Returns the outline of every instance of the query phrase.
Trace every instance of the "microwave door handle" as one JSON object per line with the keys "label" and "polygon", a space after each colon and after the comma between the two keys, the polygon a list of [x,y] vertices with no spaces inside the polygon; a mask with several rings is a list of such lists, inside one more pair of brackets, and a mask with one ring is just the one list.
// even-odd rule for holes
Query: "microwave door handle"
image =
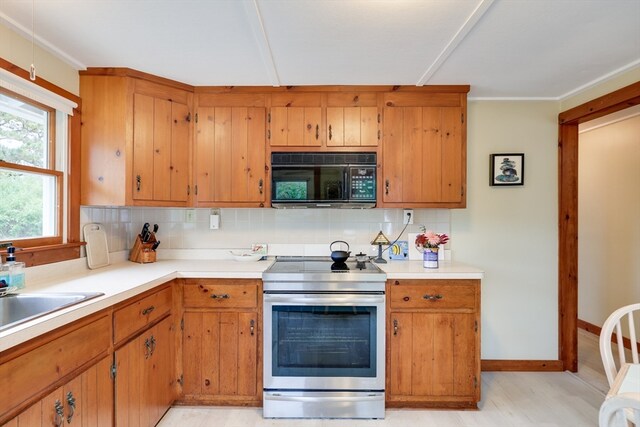
{"label": "microwave door handle", "polygon": [[349,191],[350,187],[349,178],[349,168],[345,168],[343,174],[344,179],[343,180],[343,189],[342,200],[347,201],[349,200],[350,196]]}

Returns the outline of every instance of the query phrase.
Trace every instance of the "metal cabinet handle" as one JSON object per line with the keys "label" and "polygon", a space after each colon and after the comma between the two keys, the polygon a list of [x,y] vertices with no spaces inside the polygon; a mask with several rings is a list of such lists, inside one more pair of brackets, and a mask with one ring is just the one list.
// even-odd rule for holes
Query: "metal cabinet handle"
{"label": "metal cabinet handle", "polygon": [[212,294],[211,297],[213,299],[229,299],[230,297],[230,295],[228,294],[219,294],[221,295]]}
{"label": "metal cabinet handle", "polygon": [[393,322],[393,331],[394,329],[393,335],[397,335],[398,333],[398,323],[397,319],[394,319]]}
{"label": "metal cabinet handle", "polygon": [[385,194],[389,195],[389,189],[390,183],[388,179],[385,182]]}
{"label": "metal cabinet handle", "polygon": [[64,421],[63,406],[60,400],[56,400],[54,404],[55,416],[54,421],[55,427],[60,427],[62,426]]}
{"label": "metal cabinet handle", "polygon": [[190,194],[190,190],[191,192],[190,187],[190,185],[188,185],[187,188],[187,193],[188,197]]}
{"label": "metal cabinet handle", "polygon": [[263,186],[264,182],[263,179],[260,179],[259,182],[259,193],[262,194],[263,194]]}
{"label": "metal cabinet handle", "polygon": [[155,307],[153,306],[149,306],[141,311],[142,316],[143,315],[147,315],[151,313],[151,312],[155,310]]}
{"label": "metal cabinet handle", "polygon": [[145,339],[145,359],[148,359],[151,355],[151,343],[149,339],[147,339],[149,338]]}
{"label": "metal cabinet handle", "polygon": [[156,345],[156,340],[154,336],[152,335],[150,339],[150,354],[152,357],[155,351]]}
{"label": "metal cabinet handle", "polygon": [[328,138],[329,136],[329,140],[332,140],[332,125],[329,125],[328,129],[329,133]]}
{"label": "metal cabinet handle", "polygon": [[429,295],[430,294],[425,294],[423,297],[423,299],[435,302],[441,299],[443,299],[443,295],[439,294]]}
{"label": "metal cabinet handle", "polygon": [[253,336],[254,336],[254,332],[255,322],[253,319],[250,322],[250,335]]}
{"label": "metal cabinet handle", "polygon": [[136,188],[139,193],[141,190],[141,177],[142,176],[138,175],[136,177]]}
{"label": "metal cabinet handle", "polygon": [[316,128],[315,139],[318,140],[319,138],[319,126],[317,123]]}
{"label": "metal cabinet handle", "polygon": [[70,412],[67,417],[67,423],[71,423],[75,412],[76,406],[76,400],[71,391],[69,391],[66,396],[67,403],[70,409]]}

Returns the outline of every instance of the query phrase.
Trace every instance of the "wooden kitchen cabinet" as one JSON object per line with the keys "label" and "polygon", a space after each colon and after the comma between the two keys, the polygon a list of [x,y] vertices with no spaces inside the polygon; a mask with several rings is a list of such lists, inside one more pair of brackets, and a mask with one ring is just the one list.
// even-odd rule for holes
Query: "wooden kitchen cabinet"
{"label": "wooden kitchen cabinet", "polygon": [[398,106],[383,108],[383,127],[381,201],[385,207],[429,207],[462,208],[466,206],[465,190],[466,186],[466,127],[464,118],[466,111],[466,96],[460,95],[460,106]]}
{"label": "wooden kitchen cabinet", "polygon": [[173,305],[173,282],[168,283],[124,302],[115,307],[113,315],[114,341],[116,349],[114,356],[115,374],[115,425],[136,427],[151,426],[156,424],[176,398],[177,392],[177,378],[175,360],[175,327],[171,313]]}
{"label": "wooden kitchen cabinet", "polygon": [[154,426],[169,408],[175,398],[175,384],[176,380],[174,360],[174,327],[171,315],[133,339],[115,352],[116,377],[115,382],[115,425],[135,427]]}
{"label": "wooden kitchen cabinet", "polygon": [[24,427],[43,426],[59,426],[68,425],[74,427],[111,427],[113,423],[113,382],[111,376],[111,357],[106,357],[63,386],[56,389],[32,405],[26,410],[4,425],[7,426]]}
{"label": "wooden kitchen cabinet", "polygon": [[237,405],[260,406],[262,401],[261,336],[261,281],[245,279],[206,279],[200,280],[186,279],[184,285],[183,376],[183,403],[203,403],[221,405]]}
{"label": "wooden kitchen cabinet", "polygon": [[[26,344],[0,354],[0,376],[8,392],[4,394],[0,412],[0,423],[6,422],[10,425],[28,426],[43,425],[56,425],[56,401],[58,401],[58,422],[63,416],[66,424],[69,416],[76,426],[112,426],[113,384],[111,376],[111,357],[107,355],[110,342],[110,316],[106,313],[99,313],[58,329],[44,336],[36,338]],[[73,401],[76,409],[70,408]]]}
{"label": "wooden kitchen cabinet", "polygon": [[380,116],[377,107],[327,107],[326,111],[327,119],[327,147],[357,147],[364,146],[377,147],[380,138],[379,127]]}
{"label": "wooden kitchen cabinet", "polygon": [[322,145],[324,133],[322,127],[322,109],[319,107],[272,107],[270,111],[269,123],[270,123],[269,139],[271,147],[288,146],[318,147]]}
{"label": "wooden kitchen cabinet", "polygon": [[81,205],[140,206],[187,206],[191,195],[190,176],[190,164],[192,140],[192,87],[164,79],[160,82],[147,80],[143,74],[124,69],[111,69],[111,73],[102,69],[92,69],[80,73],[80,93],[82,98],[81,159],[83,167],[81,171]]}
{"label": "wooden kitchen cabinet", "polygon": [[257,207],[264,206],[266,189],[266,109],[262,107],[199,107],[197,113],[195,155],[196,198],[198,206],[234,206]]}
{"label": "wooden kitchen cabinet", "polygon": [[388,280],[387,288],[387,407],[398,407],[476,408],[480,398],[480,280]]}

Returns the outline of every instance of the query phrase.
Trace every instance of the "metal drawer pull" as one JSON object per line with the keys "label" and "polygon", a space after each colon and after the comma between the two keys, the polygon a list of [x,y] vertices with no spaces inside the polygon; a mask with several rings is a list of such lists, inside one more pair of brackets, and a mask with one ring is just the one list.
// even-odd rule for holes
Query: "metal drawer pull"
{"label": "metal drawer pull", "polygon": [[255,322],[253,319],[250,322],[250,335],[253,336],[254,336]]}
{"label": "metal drawer pull", "polygon": [[431,301],[437,301],[441,299],[443,299],[443,295],[439,294],[432,295],[426,294],[423,297],[423,299]]}
{"label": "metal drawer pull", "polygon": [[213,299],[229,299],[230,297],[230,295],[228,294],[219,294],[221,295],[212,294],[211,297]]}
{"label": "metal drawer pull", "polygon": [[393,334],[396,335],[398,334],[398,323],[397,319],[394,319],[393,322],[393,330],[394,330]]}
{"label": "metal drawer pull", "polygon": [[71,391],[69,391],[66,397],[67,403],[70,409],[70,413],[67,417],[67,423],[71,423],[75,412],[76,404],[76,400]]}
{"label": "metal drawer pull", "polygon": [[150,354],[152,357],[155,351],[156,345],[156,340],[154,336],[152,335],[150,339]]}
{"label": "metal drawer pull", "polygon": [[63,406],[60,400],[56,400],[54,404],[55,416],[54,422],[56,427],[60,427],[62,426],[64,421],[63,412]]}
{"label": "metal drawer pull", "polygon": [[149,338],[145,339],[145,359],[148,359],[151,355],[151,343],[149,339],[147,339]]}
{"label": "metal drawer pull", "polygon": [[147,315],[154,311],[155,309],[155,307],[153,306],[149,306],[141,311],[142,316],[143,315]]}

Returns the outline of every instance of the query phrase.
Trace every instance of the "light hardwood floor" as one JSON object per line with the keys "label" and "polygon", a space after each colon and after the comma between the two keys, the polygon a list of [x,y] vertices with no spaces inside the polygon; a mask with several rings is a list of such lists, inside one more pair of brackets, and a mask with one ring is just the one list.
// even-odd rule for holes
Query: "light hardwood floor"
{"label": "light hardwood floor", "polygon": [[385,420],[264,420],[260,408],[233,408],[177,407],[170,409],[158,426],[163,427],[334,427],[416,427],[420,426],[451,427],[467,426],[472,427],[568,427],[597,426],[598,411],[608,388],[600,360],[597,336],[579,330],[579,374],[564,372],[560,373],[506,372],[482,372],[483,394],[479,411],[411,410],[387,410]]}

